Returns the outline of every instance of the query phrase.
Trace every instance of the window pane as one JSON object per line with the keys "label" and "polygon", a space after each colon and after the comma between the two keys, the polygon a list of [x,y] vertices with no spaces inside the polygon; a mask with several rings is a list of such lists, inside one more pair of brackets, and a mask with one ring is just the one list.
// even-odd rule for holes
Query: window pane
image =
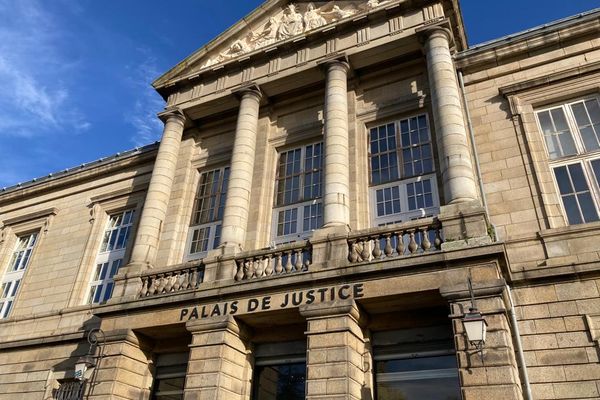
{"label": "window pane", "polygon": [[598,220],[598,216],[589,186],[584,174],[582,164],[578,163],[562,167],[554,168],[555,175],[560,191],[563,204],[569,224],[579,224]]}
{"label": "window pane", "polygon": [[600,159],[595,160],[591,161],[591,164],[594,175],[599,188],[600,188]]}
{"label": "window pane", "polygon": [[556,167],[554,171],[557,183],[559,187],[559,190],[562,195],[565,195],[573,192],[573,190],[567,170],[567,167]]}
{"label": "window pane", "polygon": [[582,211],[584,221],[587,223],[591,222],[598,221],[598,215],[590,192],[580,193],[577,197],[579,204],[581,208],[581,213]]}
{"label": "window pane", "polygon": [[592,99],[585,102],[581,102],[571,105],[571,108],[583,140],[586,151],[592,151],[600,148],[600,109],[597,99]]}
{"label": "window pane", "polygon": [[550,158],[554,159],[568,155],[576,154],[576,150],[574,140],[566,119],[562,106],[551,110],[537,113],[538,120],[544,134]]}
{"label": "window pane", "polygon": [[569,171],[573,185],[575,191],[579,192],[588,190],[588,186],[585,177],[583,173],[582,164],[573,164],[568,166]]}
{"label": "window pane", "polygon": [[253,400],[305,400],[306,367],[305,363],[270,366],[262,366],[256,367],[254,395]]}
{"label": "window pane", "polygon": [[429,357],[382,361],[376,362],[376,376],[377,400],[395,400],[399,399],[408,400],[461,400],[461,394],[457,366],[455,356],[441,356],[437,357]]}

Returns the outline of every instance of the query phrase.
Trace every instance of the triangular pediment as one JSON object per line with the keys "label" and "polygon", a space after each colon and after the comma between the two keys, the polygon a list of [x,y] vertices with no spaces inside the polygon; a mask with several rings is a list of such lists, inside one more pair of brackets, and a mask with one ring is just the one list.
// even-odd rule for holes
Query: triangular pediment
{"label": "triangular pediment", "polygon": [[243,57],[257,51],[266,49],[309,33],[315,32],[339,21],[362,14],[396,1],[397,0],[357,0],[311,1],[299,0],[295,1],[281,0],[269,0],[205,46],[187,58],[154,82],[154,87],[159,88],[165,86],[181,77],[185,77]]}

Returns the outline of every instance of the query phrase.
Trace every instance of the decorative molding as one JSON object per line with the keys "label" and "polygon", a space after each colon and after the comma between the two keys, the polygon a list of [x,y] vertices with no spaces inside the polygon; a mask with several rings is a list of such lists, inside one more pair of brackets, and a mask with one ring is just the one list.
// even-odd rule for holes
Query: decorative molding
{"label": "decorative molding", "polygon": [[55,216],[58,212],[58,209],[54,207],[35,212],[4,220],[3,223],[3,228],[27,222],[34,220],[37,220]]}
{"label": "decorative molding", "polygon": [[398,34],[404,31],[404,21],[403,16],[396,16],[398,17],[390,18],[388,22],[389,26],[389,30],[390,34]]}
{"label": "decorative molding", "polygon": [[368,44],[370,40],[370,27],[367,26],[357,31],[357,42],[358,46]]}
{"label": "decorative molding", "polygon": [[536,78],[501,87],[499,89],[500,94],[508,97],[517,93],[548,85],[559,81],[573,78],[600,70],[600,61],[595,61],[597,62],[588,63],[584,65],[549,74]]}

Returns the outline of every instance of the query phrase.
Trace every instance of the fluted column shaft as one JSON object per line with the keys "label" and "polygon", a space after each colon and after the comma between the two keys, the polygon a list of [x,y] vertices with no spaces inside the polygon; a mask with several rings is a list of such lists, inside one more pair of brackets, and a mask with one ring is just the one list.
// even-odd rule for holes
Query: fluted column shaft
{"label": "fluted column shaft", "polygon": [[346,62],[337,60],[327,63],[324,136],[325,155],[324,160],[324,227],[348,226],[350,219],[349,201],[350,197],[349,170],[349,143],[348,120],[347,79],[349,67]]}
{"label": "fluted column shaft", "polygon": [[443,182],[446,204],[451,204],[472,201],[478,198],[471,153],[468,143],[458,83],[449,45],[450,41],[450,34],[445,28],[437,27],[426,32],[425,50],[428,69],[429,81],[438,146],[440,153]]}
{"label": "fluted column shaft", "polygon": [[260,91],[256,88],[243,90],[240,94],[241,99],[231,161],[229,183],[223,217],[221,237],[222,247],[232,247],[243,248],[247,230],[253,176],[260,101],[262,96]]}
{"label": "fluted column shaft", "polygon": [[180,109],[166,111],[159,116],[166,122],[159,147],[143,209],[139,223],[133,248],[130,264],[135,265],[153,266],[156,260],[157,251],[162,227],[166,215],[175,173],[178,155],[184,129],[185,117]]}

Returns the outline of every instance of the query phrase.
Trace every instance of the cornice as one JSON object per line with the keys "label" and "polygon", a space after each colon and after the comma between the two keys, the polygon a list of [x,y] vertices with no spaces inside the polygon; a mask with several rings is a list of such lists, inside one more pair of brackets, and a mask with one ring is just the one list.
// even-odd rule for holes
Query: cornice
{"label": "cornice", "polygon": [[492,64],[499,64],[506,59],[513,61],[516,56],[521,55],[525,56],[537,50],[563,44],[567,41],[572,41],[581,37],[600,33],[600,8],[594,10],[556,21],[524,31],[513,34],[474,46],[455,55],[456,64],[459,69],[475,69],[480,66]]}
{"label": "cornice", "polygon": [[54,174],[50,174],[45,177],[36,179],[7,188],[0,190],[0,206],[4,206],[30,197],[38,196],[44,192],[53,191],[85,181],[94,179],[116,171],[120,171],[129,167],[147,162],[155,158],[158,147],[158,142],[154,144],[122,154],[119,153],[113,156],[105,158]]}

